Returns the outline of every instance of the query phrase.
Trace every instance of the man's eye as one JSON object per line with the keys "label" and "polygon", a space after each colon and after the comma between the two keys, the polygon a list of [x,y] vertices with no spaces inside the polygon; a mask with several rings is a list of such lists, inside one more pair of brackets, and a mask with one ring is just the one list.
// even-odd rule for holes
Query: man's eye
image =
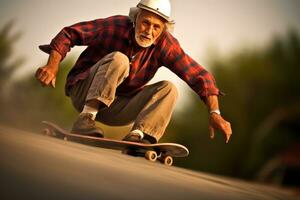
{"label": "man's eye", "polygon": [[156,25],[154,27],[155,30],[160,30],[162,28],[160,26]]}
{"label": "man's eye", "polygon": [[149,24],[149,22],[147,21],[143,21],[142,24],[146,26],[150,25]]}

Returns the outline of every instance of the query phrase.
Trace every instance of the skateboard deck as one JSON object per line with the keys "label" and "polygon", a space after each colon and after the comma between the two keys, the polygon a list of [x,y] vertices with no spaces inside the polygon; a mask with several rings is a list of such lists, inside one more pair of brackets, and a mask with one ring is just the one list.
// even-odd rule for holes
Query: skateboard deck
{"label": "skateboard deck", "polygon": [[173,157],[185,157],[189,155],[189,150],[184,146],[180,144],[174,143],[166,143],[146,144],[119,140],[104,138],[83,135],[70,132],[66,130],[51,122],[43,121],[42,123],[47,127],[43,129],[43,133],[47,135],[57,137],[66,140],[74,141],[98,147],[111,149],[120,150],[124,153],[131,155],[138,156],[144,156],[147,160],[154,161],[158,160],[166,165],[173,165]]}

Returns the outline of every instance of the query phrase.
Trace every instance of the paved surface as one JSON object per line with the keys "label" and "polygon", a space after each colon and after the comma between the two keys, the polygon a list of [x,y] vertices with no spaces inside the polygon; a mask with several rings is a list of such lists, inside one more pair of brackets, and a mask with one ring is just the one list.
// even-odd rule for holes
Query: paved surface
{"label": "paved surface", "polygon": [[235,200],[239,199],[256,200],[279,200],[300,199],[289,192],[266,186],[244,182],[227,178],[214,176],[179,168],[165,166],[159,163],[151,163],[143,158],[139,158],[123,155],[117,151],[87,146],[41,135],[35,134],[0,126],[0,199],[132,199],[170,199],[174,200],[178,199],[217,200]]}

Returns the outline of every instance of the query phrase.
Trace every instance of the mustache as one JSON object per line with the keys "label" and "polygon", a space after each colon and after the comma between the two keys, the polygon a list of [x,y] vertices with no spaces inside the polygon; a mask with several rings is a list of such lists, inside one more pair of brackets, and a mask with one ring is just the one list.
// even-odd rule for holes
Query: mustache
{"label": "mustache", "polygon": [[142,33],[141,32],[140,36],[150,39],[152,39],[151,35],[150,34]]}

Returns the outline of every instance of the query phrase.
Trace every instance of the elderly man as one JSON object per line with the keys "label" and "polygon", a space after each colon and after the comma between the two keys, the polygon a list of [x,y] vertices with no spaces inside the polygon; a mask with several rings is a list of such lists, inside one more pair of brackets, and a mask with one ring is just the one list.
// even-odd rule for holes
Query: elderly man
{"label": "elderly man", "polygon": [[212,139],[216,129],[220,129],[224,135],[227,144],[232,133],[230,123],[224,120],[220,113],[218,103],[219,90],[216,86],[213,76],[184,52],[177,41],[170,33],[170,29],[174,23],[170,17],[170,0],[141,0],[137,6],[130,9],[130,16],[113,16],[108,18],[78,23],[62,29],[56,36],[49,45],[40,46],[41,50],[50,54],[47,64],[37,70],[36,77],[43,85],[55,87],[56,77],[60,63],[74,45],[83,45],[87,46],[68,75],[65,89],[66,95],[70,97],[74,106],[80,113],[72,128],[72,132],[103,137],[103,131],[96,125],[95,121],[99,121],[112,126],[125,125],[134,122],[132,131],[122,140],[146,143],[156,143],[162,137],[171,117],[177,97],[177,89],[171,82],[163,81],[150,85],[145,85],[155,74],[160,66],[165,66],[186,82],[200,97],[208,107],[209,115],[209,130]]}

